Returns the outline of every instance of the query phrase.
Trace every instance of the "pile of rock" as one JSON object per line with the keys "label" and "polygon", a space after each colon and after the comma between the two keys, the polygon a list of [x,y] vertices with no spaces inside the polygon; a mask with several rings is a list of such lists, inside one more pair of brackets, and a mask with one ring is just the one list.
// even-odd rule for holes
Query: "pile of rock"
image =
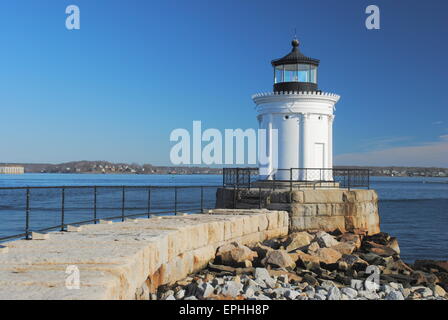
{"label": "pile of rock", "polygon": [[208,268],[171,286],[161,287],[153,298],[169,300],[181,299],[190,300],[202,299],[299,300],[374,300],[383,299],[390,300],[447,299],[448,281],[448,262],[439,261],[419,260],[413,265],[408,265],[400,259],[400,251],[397,239],[385,233],[379,233],[368,237],[362,230],[346,234],[336,230],[330,234],[322,231],[294,233],[283,239],[270,240],[249,247],[233,243],[218,248],[215,259]]}

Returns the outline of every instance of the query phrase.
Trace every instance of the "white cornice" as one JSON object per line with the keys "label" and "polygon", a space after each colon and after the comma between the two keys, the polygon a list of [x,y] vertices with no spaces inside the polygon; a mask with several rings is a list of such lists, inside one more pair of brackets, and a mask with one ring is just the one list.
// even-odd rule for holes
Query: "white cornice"
{"label": "white cornice", "polygon": [[316,92],[310,91],[312,92],[267,92],[254,94],[252,97],[253,100],[257,105],[267,103],[278,102],[287,100],[294,101],[303,101],[328,100],[334,104],[338,102],[340,98],[340,96],[336,94],[325,92]]}

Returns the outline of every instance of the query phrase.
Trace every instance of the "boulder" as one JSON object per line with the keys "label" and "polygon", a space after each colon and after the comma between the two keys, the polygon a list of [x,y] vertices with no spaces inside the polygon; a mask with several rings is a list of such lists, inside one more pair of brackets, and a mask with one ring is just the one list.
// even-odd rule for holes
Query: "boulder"
{"label": "boulder", "polygon": [[240,283],[233,281],[229,281],[224,284],[224,285],[221,292],[222,295],[234,298],[238,296],[241,292],[243,289],[243,285]]}
{"label": "boulder", "polygon": [[318,243],[319,242],[313,242],[307,247],[307,251],[308,253],[312,252],[316,252],[319,248],[320,250],[320,247]]}
{"label": "boulder", "polygon": [[443,297],[446,295],[446,291],[440,286],[439,285],[435,285],[434,290],[433,290],[436,296]]}
{"label": "boulder", "polygon": [[414,264],[414,268],[417,270],[420,270],[428,272],[430,269],[434,269],[439,271],[440,272],[444,272],[448,273],[448,261],[427,260],[416,260]]}
{"label": "boulder", "polygon": [[291,251],[304,247],[310,244],[313,237],[306,232],[297,232],[299,233],[294,233],[289,236],[285,244],[283,245],[286,247],[286,251],[290,252]]}
{"label": "boulder", "polygon": [[296,265],[294,261],[288,253],[284,250],[275,250],[267,253],[266,257],[262,260],[262,264],[266,266],[270,265],[271,266],[288,269],[294,269]]}
{"label": "boulder", "polygon": [[345,287],[340,289],[341,293],[346,295],[349,299],[353,299],[358,295],[358,291],[352,288],[348,287]]}
{"label": "boulder", "polygon": [[340,242],[349,242],[353,243],[356,247],[356,249],[359,249],[361,246],[361,237],[358,235],[351,233],[344,233],[339,239]]}
{"label": "boulder", "polygon": [[363,243],[363,249],[371,253],[373,253],[379,256],[384,257],[394,256],[394,255],[398,254],[396,251],[386,245],[379,244],[371,241],[367,241]]}
{"label": "boulder", "polygon": [[318,243],[321,248],[328,248],[336,245],[339,243],[334,237],[327,233],[323,231],[318,231],[320,232],[316,233],[316,239]]}
{"label": "boulder", "polygon": [[391,237],[387,245],[388,247],[392,249],[398,254],[400,254],[401,251],[400,250],[397,238],[393,237]]}
{"label": "boulder", "polygon": [[340,242],[340,243],[331,247],[333,249],[341,253],[342,254],[349,254],[354,253],[352,252],[356,250],[356,245],[352,242]]}
{"label": "boulder", "polygon": [[216,254],[216,258],[218,262],[224,265],[239,267],[250,267],[252,261],[258,256],[257,252],[253,251],[249,248],[243,245],[234,242],[234,243],[229,244],[219,247]]}
{"label": "boulder", "polygon": [[313,256],[317,257],[320,261],[326,264],[335,264],[342,256],[342,254],[335,250],[331,248],[321,248],[314,253]]}

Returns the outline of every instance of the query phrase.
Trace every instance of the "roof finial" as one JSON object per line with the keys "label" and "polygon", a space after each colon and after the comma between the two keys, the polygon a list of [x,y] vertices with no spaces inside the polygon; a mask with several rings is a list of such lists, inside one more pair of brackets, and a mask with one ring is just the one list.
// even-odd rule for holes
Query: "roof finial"
{"label": "roof finial", "polygon": [[297,48],[299,45],[299,40],[297,38],[297,32],[295,27],[294,30],[294,37],[291,43],[293,47],[293,49]]}

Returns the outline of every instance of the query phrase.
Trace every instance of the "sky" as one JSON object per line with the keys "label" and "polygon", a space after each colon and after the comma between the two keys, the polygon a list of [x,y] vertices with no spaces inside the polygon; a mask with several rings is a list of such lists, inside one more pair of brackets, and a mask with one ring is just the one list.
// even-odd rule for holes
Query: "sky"
{"label": "sky", "polygon": [[[78,160],[100,160],[170,165],[170,150],[174,143],[169,140],[170,133],[177,128],[192,129],[193,120],[201,120],[203,129],[257,128],[256,112],[251,97],[254,93],[271,91],[273,79],[270,61],[288,54],[295,29],[304,54],[321,60],[319,71],[319,89],[340,95],[334,126],[334,164],[351,165],[448,166],[448,103],[446,97],[448,63],[447,22],[448,2],[444,0],[347,0],[283,1],[237,0],[221,1],[212,0],[164,1],[130,0],[5,0],[0,2],[0,137],[0,162],[38,163],[43,162],[56,163]],[[367,30],[365,8],[373,3],[381,9],[380,30]],[[81,30],[67,30],[65,8],[73,4],[80,8]]]}

